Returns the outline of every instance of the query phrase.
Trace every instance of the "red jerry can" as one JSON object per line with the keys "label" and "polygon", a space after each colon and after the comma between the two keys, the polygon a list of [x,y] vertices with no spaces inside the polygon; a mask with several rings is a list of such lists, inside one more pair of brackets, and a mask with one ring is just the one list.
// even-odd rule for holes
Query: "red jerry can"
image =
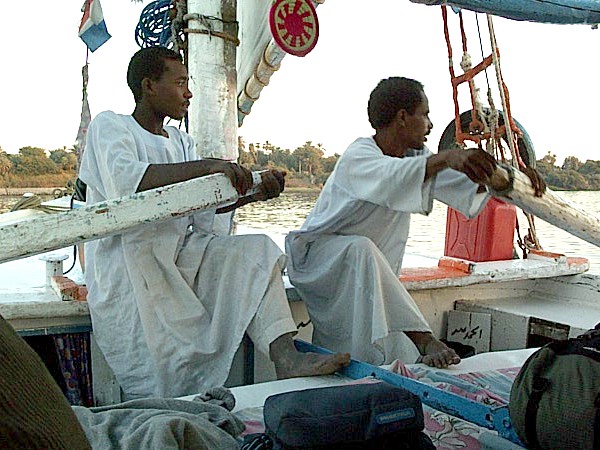
{"label": "red jerry can", "polygon": [[478,216],[473,219],[468,219],[461,213],[449,207],[447,213],[446,234],[444,255],[475,262],[505,260],[513,259],[514,251],[514,232],[516,225],[516,210],[515,206],[492,197]]}

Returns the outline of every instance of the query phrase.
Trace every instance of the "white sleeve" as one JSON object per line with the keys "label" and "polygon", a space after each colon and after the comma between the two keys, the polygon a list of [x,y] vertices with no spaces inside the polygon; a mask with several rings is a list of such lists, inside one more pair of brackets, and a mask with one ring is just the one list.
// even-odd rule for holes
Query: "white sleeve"
{"label": "white sleeve", "polygon": [[83,181],[94,188],[105,198],[114,198],[129,195],[135,193],[149,165],[143,156],[143,149],[138,148],[135,138],[119,116],[112,112],[106,111],[98,115],[91,123],[88,129],[86,147],[80,171],[80,176]]}
{"label": "white sleeve", "polygon": [[436,176],[434,195],[436,199],[457,210],[470,219],[476,217],[487,202],[490,196],[487,192],[477,193],[479,185],[470,180],[465,174],[452,169],[446,169],[439,172]]}
{"label": "white sleeve", "polygon": [[365,143],[356,142],[348,148],[340,161],[336,177],[333,181],[355,198],[383,206],[396,211],[415,213],[429,213],[432,207],[433,199],[433,180],[424,181],[427,159],[430,154],[427,150],[423,155],[398,158],[384,155],[370,145]]}
{"label": "white sleeve", "polygon": [[187,133],[182,131],[175,127],[170,127],[178,136],[178,138],[181,142],[183,150],[184,157],[184,161],[195,161],[201,159],[203,159],[197,155],[195,140]]}

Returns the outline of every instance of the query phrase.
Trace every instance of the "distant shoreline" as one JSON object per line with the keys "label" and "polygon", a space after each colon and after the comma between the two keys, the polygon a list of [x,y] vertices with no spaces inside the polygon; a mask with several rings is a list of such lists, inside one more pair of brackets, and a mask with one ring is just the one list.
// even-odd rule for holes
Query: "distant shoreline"
{"label": "distant shoreline", "polygon": [[[64,189],[64,187],[34,187],[16,188],[12,187],[10,188],[0,188],[0,196],[20,196],[26,193],[32,193],[38,195],[52,195],[56,189]],[[285,192],[310,192],[319,193],[321,190],[321,188],[316,186],[290,186],[285,188]]]}
{"label": "distant shoreline", "polygon": [[286,186],[284,192],[298,192],[317,193],[321,192],[322,188],[321,187],[311,186]]}
{"label": "distant shoreline", "polygon": [[29,187],[19,188],[13,187],[5,188],[1,187],[0,190],[0,196],[20,196],[26,193],[32,193],[38,195],[53,195],[53,192],[57,189],[64,189],[64,187]]}
{"label": "distant shoreline", "polygon": [[[20,188],[12,187],[8,188],[0,187],[0,197],[5,196],[20,196],[26,193],[32,193],[38,195],[54,195],[54,190],[59,189],[64,190],[64,187],[28,187]],[[306,185],[304,186],[286,186],[285,192],[292,193],[320,193],[323,187],[312,185]],[[553,191],[558,192],[564,192],[578,191],[576,190],[556,188],[552,188]],[[594,190],[585,190],[588,191],[596,191]]]}

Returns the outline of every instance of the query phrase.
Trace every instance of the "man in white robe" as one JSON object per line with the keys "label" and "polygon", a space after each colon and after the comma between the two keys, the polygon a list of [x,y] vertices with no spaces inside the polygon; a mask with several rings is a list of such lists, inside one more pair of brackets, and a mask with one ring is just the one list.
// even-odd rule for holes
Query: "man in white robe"
{"label": "man in white robe", "polygon": [[490,155],[480,150],[449,150],[433,155],[425,146],[426,138],[432,127],[427,98],[420,83],[410,79],[395,77],[381,81],[370,96],[368,110],[370,123],[376,131],[374,136],[356,139],[342,155],[324,187],[313,209],[300,230],[292,232],[286,237],[286,252],[290,257],[288,272],[291,281],[306,304],[314,326],[313,342],[335,351],[348,351],[355,358],[375,364],[389,363],[398,358],[411,363],[417,359],[432,366],[443,367],[460,362],[458,355],[435,337],[415,302],[399,281],[399,276],[409,231],[411,213],[429,214],[434,198],[447,204],[471,218],[477,215],[489,197],[481,185],[492,174],[496,163]]}
{"label": "man in white robe", "polygon": [[[297,329],[290,313],[281,276],[286,257],[267,236],[217,236],[211,232],[215,213],[228,211],[249,202],[276,197],[283,188],[284,174],[272,171],[263,173],[258,195],[241,197],[237,204],[161,223],[142,224],[133,231],[89,242],[85,247],[88,300],[95,337],[127,398],[155,396],[172,397],[196,393],[224,383],[228,375],[234,355],[246,331],[258,348],[271,356],[279,378],[331,373],[349,363],[349,355],[329,356],[297,353],[292,338]],[[186,113],[192,95],[188,88],[188,75],[179,55],[165,48],[145,48],[136,53],[129,64],[127,79],[137,105],[131,117],[108,111],[100,114],[90,124],[79,176],[87,185],[87,202],[91,204],[214,173],[224,173],[242,196],[253,186],[252,173],[239,165],[219,160],[197,158],[193,138],[174,127],[162,125],[166,116],[180,121]]]}

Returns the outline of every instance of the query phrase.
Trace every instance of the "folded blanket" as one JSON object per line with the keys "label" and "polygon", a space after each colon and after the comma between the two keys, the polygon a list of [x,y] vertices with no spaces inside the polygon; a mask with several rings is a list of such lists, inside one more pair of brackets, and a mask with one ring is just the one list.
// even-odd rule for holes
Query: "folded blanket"
{"label": "folded blanket", "polygon": [[239,444],[235,439],[244,429],[244,425],[223,406],[233,409],[233,396],[224,388],[210,391],[213,395],[204,395],[196,397],[193,401],[183,400],[154,398],[135,400],[109,406],[92,408],[72,407],[93,449],[109,450],[114,449],[130,450],[149,449],[169,450],[174,449],[211,449],[220,450],[239,449]]}

